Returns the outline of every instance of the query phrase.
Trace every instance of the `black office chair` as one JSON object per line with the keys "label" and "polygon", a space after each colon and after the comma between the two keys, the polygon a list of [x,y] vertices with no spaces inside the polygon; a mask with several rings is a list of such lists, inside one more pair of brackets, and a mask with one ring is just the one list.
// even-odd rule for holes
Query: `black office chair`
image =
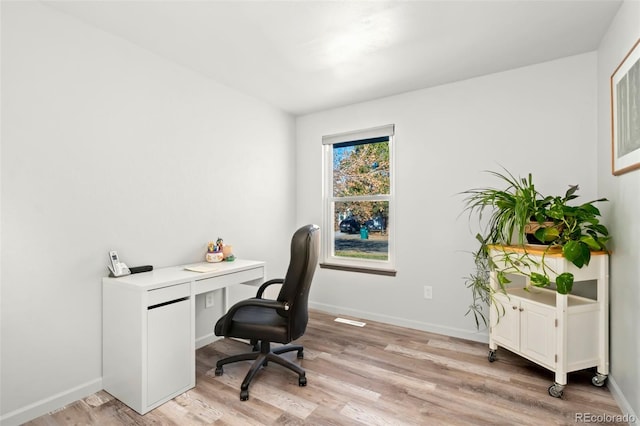
{"label": "black office chair", "polygon": [[[299,386],[306,386],[305,369],[279,355],[286,352],[297,351],[297,359],[303,359],[303,347],[299,345],[288,345],[271,349],[271,342],[286,344],[302,336],[305,332],[308,320],[308,296],[317,261],[319,248],[319,228],[315,225],[306,225],[295,232],[291,241],[291,256],[285,279],[272,279],[261,285],[257,292],[256,297],[241,301],[232,306],[226,314],[218,320],[215,326],[215,335],[249,339],[254,346],[255,351],[231,356],[217,361],[215,372],[216,376],[223,375],[223,365],[243,360],[255,360],[241,385],[240,400],[248,400],[248,388],[251,381],[258,371],[270,361],[277,363],[297,373]],[[283,284],[276,300],[262,299],[263,293],[267,287],[274,284]]]}

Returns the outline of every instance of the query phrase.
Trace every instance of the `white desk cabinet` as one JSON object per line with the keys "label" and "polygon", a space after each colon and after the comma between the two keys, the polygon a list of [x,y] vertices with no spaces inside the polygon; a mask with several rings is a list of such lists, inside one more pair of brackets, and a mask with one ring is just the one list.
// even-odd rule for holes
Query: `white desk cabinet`
{"label": "white desk cabinet", "polygon": [[147,396],[148,404],[152,405],[168,397],[173,397],[175,392],[180,392],[193,386],[191,367],[193,363],[192,343],[190,338],[191,318],[191,299],[183,299],[177,301],[148,308],[147,313]]}
{"label": "white desk cabinet", "polygon": [[143,414],[195,386],[195,295],[221,289],[225,292],[224,303],[225,311],[228,304],[226,287],[237,284],[262,284],[265,275],[264,262],[239,260],[217,264],[214,271],[202,273],[187,271],[181,266],[161,269],[123,277],[103,279],[103,386],[105,390],[138,412]]}
{"label": "white desk cabinet", "polygon": [[[508,288],[506,296],[498,290],[496,270],[491,273],[491,283],[496,292],[495,297],[498,308],[504,307],[504,315],[491,306],[490,323],[489,362],[496,360],[496,350],[500,345],[550,370],[555,372],[555,383],[549,387],[549,395],[560,398],[567,383],[567,373],[597,366],[597,372],[592,381],[595,386],[604,386],[609,370],[608,327],[608,254],[599,252],[593,253],[589,265],[578,269],[558,253],[546,253],[543,258],[547,266],[546,271],[553,281],[557,275],[566,272],[574,273],[574,289],[586,281],[596,281],[597,295],[595,299],[572,295],[562,295],[555,290],[533,287],[527,279],[526,288]],[[516,273],[503,262],[505,251],[523,252],[518,247],[497,247],[491,249],[490,254],[499,270]],[[530,258],[540,265],[544,251],[527,249]],[[539,267],[531,263],[526,272],[542,272]]]}

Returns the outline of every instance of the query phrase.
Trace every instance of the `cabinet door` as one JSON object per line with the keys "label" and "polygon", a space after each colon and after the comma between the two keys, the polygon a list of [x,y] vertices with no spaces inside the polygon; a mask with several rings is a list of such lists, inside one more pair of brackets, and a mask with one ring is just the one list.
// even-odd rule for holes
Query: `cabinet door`
{"label": "cabinet door", "polygon": [[518,351],[520,346],[519,342],[520,324],[519,300],[514,298],[510,299],[505,295],[501,294],[495,294],[496,303],[490,306],[491,312],[491,339],[496,343],[511,350]]}
{"label": "cabinet door", "polygon": [[191,328],[191,303],[189,299],[149,309],[147,313],[148,322],[147,377],[147,406],[151,405],[163,399],[173,397],[191,384],[190,376],[191,366],[194,362],[194,354],[190,344]]}
{"label": "cabinet door", "polygon": [[556,340],[555,309],[526,301],[521,301],[521,310],[520,314],[521,330],[520,350],[523,355],[552,369],[555,369],[556,359]]}

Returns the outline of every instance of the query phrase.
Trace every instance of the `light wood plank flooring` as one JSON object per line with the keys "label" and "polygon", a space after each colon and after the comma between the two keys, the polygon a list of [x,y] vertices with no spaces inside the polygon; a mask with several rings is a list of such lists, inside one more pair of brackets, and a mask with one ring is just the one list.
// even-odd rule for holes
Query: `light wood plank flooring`
{"label": "light wood plank flooring", "polygon": [[[305,346],[304,359],[299,361],[307,372],[308,386],[298,387],[297,375],[272,362],[258,374],[250,388],[250,399],[242,403],[239,399],[239,386],[249,366],[249,362],[226,365],[222,377],[214,376],[215,361],[223,356],[246,351],[248,345],[231,339],[220,340],[196,351],[197,386],[142,417],[103,391],[28,423],[32,426],[51,425],[321,425],[555,425],[582,423],[579,418],[602,419],[601,424],[626,424],[614,420],[622,414],[606,386],[598,389],[591,384],[592,370],[570,374],[563,399],[551,398],[546,391],[555,378],[552,373],[503,349],[498,350],[498,360],[490,364],[487,359],[488,345],[369,321],[364,328],[334,322],[334,315],[312,311],[306,335],[297,342]],[[295,352],[288,355],[295,360]]]}

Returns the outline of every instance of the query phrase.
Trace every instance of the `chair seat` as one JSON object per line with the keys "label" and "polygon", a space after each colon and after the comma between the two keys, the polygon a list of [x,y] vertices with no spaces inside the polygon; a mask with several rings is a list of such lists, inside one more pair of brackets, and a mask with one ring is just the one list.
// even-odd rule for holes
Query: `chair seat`
{"label": "chair seat", "polygon": [[[238,310],[234,315],[228,335],[238,338],[265,340],[285,344],[290,342],[287,324],[287,319],[282,316],[274,309],[254,306],[247,306]],[[215,329],[215,335],[223,335],[222,329],[227,316],[225,315],[216,322]]]}

